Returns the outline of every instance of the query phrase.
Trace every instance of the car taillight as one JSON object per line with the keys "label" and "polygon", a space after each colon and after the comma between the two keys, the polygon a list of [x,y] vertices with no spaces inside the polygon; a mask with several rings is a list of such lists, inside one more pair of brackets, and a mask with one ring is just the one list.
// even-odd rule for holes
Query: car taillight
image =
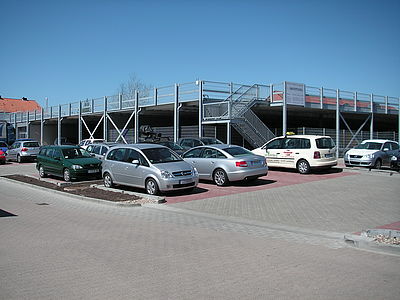
{"label": "car taillight", "polygon": [[27,149],[29,148],[25,148],[25,147],[20,150],[24,152],[29,150]]}
{"label": "car taillight", "polygon": [[319,151],[315,151],[314,154],[314,159],[320,159],[321,157],[321,155]]}
{"label": "car taillight", "polygon": [[246,161],[238,161],[240,162],[236,162],[236,167],[247,167],[248,166]]}

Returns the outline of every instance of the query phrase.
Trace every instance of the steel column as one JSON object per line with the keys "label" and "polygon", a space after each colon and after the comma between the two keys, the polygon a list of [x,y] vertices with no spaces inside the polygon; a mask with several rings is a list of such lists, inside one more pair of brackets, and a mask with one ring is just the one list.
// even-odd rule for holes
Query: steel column
{"label": "steel column", "polygon": [[176,143],[179,137],[179,111],[180,107],[179,104],[179,85],[177,84],[175,84],[174,97],[174,142]]}
{"label": "steel column", "polygon": [[40,129],[40,143],[43,147],[43,143],[44,129],[44,110],[45,109],[41,108],[41,115],[40,126],[41,124]]}
{"label": "steel column", "polygon": [[371,94],[370,97],[371,113],[370,131],[370,139],[373,139],[374,123],[374,113],[373,98],[373,94]]}
{"label": "steel column", "polygon": [[199,80],[199,94],[198,98],[199,112],[199,125],[198,130],[199,128],[198,134],[200,138],[203,136],[203,129],[202,125],[203,117],[203,81],[201,80]]}
{"label": "steel column", "polygon": [[400,96],[398,99],[398,141],[400,144]]}
{"label": "steel column", "polygon": [[284,81],[284,91],[283,98],[282,115],[282,129],[283,135],[286,135],[287,131],[287,112],[286,95],[286,81]]}
{"label": "steel column", "polygon": [[57,133],[58,131],[57,140],[57,144],[60,145],[61,145],[61,105],[58,105],[58,115],[57,122],[58,120],[57,127]]}
{"label": "steel column", "polygon": [[79,101],[78,112],[78,142],[79,144],[82,140],[82,103],[83,102]]}
{"label": "steel column", "polygon": [[139,141],[139,111],[140,113],[139,106],[139,92],[137,91],[135,91],[135,113],[134,124],[135,128],[134,129],[135,134],[134,139],[134,143],[138,143]]}
{"label": "steel column", "polygon": [[340,137],[340,119],[339,102],[339,89],[337,89],[336,94],[336,156],[338,159],[339,155]]}
{"label": "steel column", "polygon": [[103,118],[104,116],[103,120],[104,124],[103,122],[103,139],[106,141],[108,141],[107,136],[107,122],[108,124],[107,119],[107,97],[104,97],[104,105]]}
{"label": "steel column", "polygon": [[231,121],[228,121],[227,124],[227,144],[231,144]]}
{"label": "steel column", "polygon": [[29,111],[27,111],[26,122],[26,134],[27,136],[25,137],[29,138],[30,137],[29,130],[30,132],[29,126],[30,128],[29,115]]}
{"label": "steel column", "polygon": [[270,87],[270,104],[273,103],[273,85],[271,82]]}
{"label": "steel column", "polygon": [[356,91],[354,94],[354,109],[353,109],[356,113],[357,109],[357,100],[358,94]]}
{"label": "steel column", "polygon": [[321,87],[320,92],[320,109],[323,109],[323,97],[324,89],[325,88]]}

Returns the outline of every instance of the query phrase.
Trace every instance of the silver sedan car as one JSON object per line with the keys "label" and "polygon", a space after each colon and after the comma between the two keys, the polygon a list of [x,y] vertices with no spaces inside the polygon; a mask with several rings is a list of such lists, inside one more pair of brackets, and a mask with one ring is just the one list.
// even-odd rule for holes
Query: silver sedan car
{"label": "silver sedan car", "polygon": [[182,155],[185,161],[190,163],[198,170],[200,179],[208,180],[212,180],[219,186],[227,185],[230,181],[253,180],[257,179],[259,177],[267,175],[268,171],[268,168],[265,157],[257,155],[242,147],[233,145],[221,144],[216,145],[200,146],[187,151]]}
{"label": "silver sedan car", "polygon": [[109,150],[106,154],[102,164],[102,173],[105,187],[111,187],[115,184],[144,188],[148,194],[154,195],[160,192],[188,189],[193,189],[198,185],[199,177],[196,169],[167,147],[154,144],[123,144],[116,145]]}

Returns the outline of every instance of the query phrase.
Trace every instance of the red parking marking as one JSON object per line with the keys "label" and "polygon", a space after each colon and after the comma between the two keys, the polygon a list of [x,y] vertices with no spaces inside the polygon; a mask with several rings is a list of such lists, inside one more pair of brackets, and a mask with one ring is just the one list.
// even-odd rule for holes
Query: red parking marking
{"label": "red parking marking", "polygon": [[342,177],[356,175],[356,173],[344,172],[320,174],[314,174],[302,175],[297,173],[284,171],[272,171],[270,170],[267,176],[261,177],[256,181],[248,183],[244,182],[232,183],[231,185],[224,187],[219,187],[211,182],[200,182],[197,188],[191,194],[187,194],[187,192],[168,194],[165,197],[167,204],[177,203],[203,199],[229,195],[274,188],[290,185],[317,181]]}
{"label": "red parking marking", "polygon": [[385,225],[383,225],[375,228],[378,229],[385,229],[396,230],[400,231],[400,221],[398,222],[393,223]]}

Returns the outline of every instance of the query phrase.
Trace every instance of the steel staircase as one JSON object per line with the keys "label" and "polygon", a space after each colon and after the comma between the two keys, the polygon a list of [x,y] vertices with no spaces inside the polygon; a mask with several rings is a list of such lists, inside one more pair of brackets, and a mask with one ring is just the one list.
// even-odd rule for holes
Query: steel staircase
{"label": "steel staircase", "polygon": [[234,92],[222,102],[210,105],[204,107],[205,109],[206,116],[211,116],[208,118],[219,119],[226,119],[230,120],[233,127],[254,147],[259,147],[275,136],[271,130],[263,123],[251,109],[257,101],[264,100],[259,95],[259,86],[255,84],[251,86],[242,86]]}

